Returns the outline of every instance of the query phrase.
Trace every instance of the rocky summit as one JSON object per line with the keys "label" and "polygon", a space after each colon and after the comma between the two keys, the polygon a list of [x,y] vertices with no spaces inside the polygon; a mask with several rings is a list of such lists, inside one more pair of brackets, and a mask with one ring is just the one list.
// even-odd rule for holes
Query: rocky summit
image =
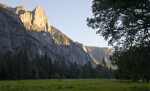
{"label": "rocky summit", "polygon": [[51,29],[50,24],[48,20],[47,16],[43,9],[40,7],[39,6],[35,8],[36,9],[31,12],[28,11],[25,6],[21,6],[16,8],[15,7],[15,12],[20,18],[27,30],[35,30],[39,32],[43,31],[46,32],[50,32]]}
{"label": "rocky summit", "polygon": [[59,30],[55,27],[51,26],[46,14],[42,8],[38,6],[32,11],[28,11],[28,10],[25,6],[21,6],[13,8],[2,4],[0,4],[0,56],[2,56],[9,51],[10,51],[14,54],[16,54],[20,51],[22,50],[26,50],[28,55],[29,59],[33,59],[37,56],[45,56],[45,55],[52,59],[52,61],[60,61],[65,60],[69,63],[71,63],[75,62],[75,60],[78,65],[83,65],[89,61],[91,61],[91,62],[94,68],[97,64],[102,64],[102,59],[104,58],[106,63],[109,65],[108,67],[112,66],[109,60],[109,57],[112,52],[109,48],[89,47],[74,41],[70,39]]}

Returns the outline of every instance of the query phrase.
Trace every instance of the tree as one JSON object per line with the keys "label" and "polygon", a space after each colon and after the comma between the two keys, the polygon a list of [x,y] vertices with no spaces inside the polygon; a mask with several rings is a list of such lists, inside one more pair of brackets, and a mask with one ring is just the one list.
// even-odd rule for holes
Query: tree
{"label": "tree", "polygon": [[95,73],[93,68],[91,64],[91,61],[89,61],[84,65],[82,66],[81,77],[84,78],[94,78],[95,77]]}
{"label": "tree", "polygon": [[61,61],[60,70],[60,74],[61,78],[63,78],[67,77],[68,70],[68,66],[66,64],[65,60],[63,60]]}
{"label": "tree", "polygon": [[70,64],[69,73],[69,78],[75,78],[76,76],[76,69],[74,64],[72,63]]}
{"label": "tree", "polygon": [[147,52],[146,54],[147,48],[148,47],[133,47],[132,49],[124,50],[120,51],[120,48],[118,52],[116,49],[113,55],[113,58],[112,58],[115,63],[118,67],[118,68],[115,72],[115,77],[119,79],[131,79],[135,82],[139,80],[140,79],[146,79],[147,82],[149,82],[150,76],[150,71],[147,69],[150,69],[150,55],[149,53],[149,58],[147,58]]}
{"label": "tree", "polygon": [[22,66],[22,71],[23,69],[22,78],[20,79],[27,79],[28,78],[29,68],[29,61],[28,57],[27,52],[25,49],[21,54],[22,55],[20,59],[21,61],[22,59],[22,64],[21,62]]}
{"label": "tree", "polygon": [[49,79],[50,78],[52,78],[52,76],[54,73],[54,66],[52,61],[49,57],[48,62],[50,64],[47,65],[49,69],[48,72]]}
{"label": "tree", "polygon": [[0,64],[1,64],[0,67],[0,79],[4,79],[2,80],[7,79],[8,79],[8,69],[6,64],[5,61],[2,61]]}
{"label": "tree", "polygon": [[[123,79],[133,79],[131,80],[136,81],[140,78],[144,77],[147,81],[148,83],[150,76],[150,75],[149,71],[145,69],[150,67],[149,57],[150,53],[150,13],[149,15],[150,9],[150,0],[94,0],[93,2],[92,9],[94,17],[92,18],[87,18],[88,26],[93,28],[94,29],[98,29],[97,33],[99,33],[103,36],[105,40],[108,40],[109,45],[113,45],[115,50],[113,55],[113,59],[114,63],[118,66],[118,70],[116,70],[117,77]],[[142,53],[142,49],[144,50]],[[142,74],[143,76],[139,75]],[[143,63],[142,64],[142,65],[139,64]],[[143,58],[138,58],[141,57]]]}
{"label": "tree", "polygon": [[89,78],[90,76],[89,69],[88,68],[88,64],[86,64],[82,66],[81,77],[84,78]]}
{"label": "tree", "polygon": [[88,26],[93,28],[94,29],[98,29],[97,33],[99,33],[107,40],[109,40],[109,44],[114,45],[115,42],[118,45],[124,45],[127,47],[133,45],[138,45],[142,44],[142,45],[146,46],[150,45],[150,37],[149,39],[150,33],[150,14],[149,16],[150,8],[150,0],[94,0],[93,2],[92,9],[94,17],[94,18],[87,18]]}
{"label": "tree", "polygon": [[104,57],[102,60],[102,63],[105,67],[106,65],[106,63]]}
{"label": "tree", "polygon": [[73,70],[74,75],[73,78],[79,78],[80,76],[80,70],[76,62],[76,60],[73,65],[74,72]]}
{"label": "tree", "polygon": [[108,78],[110,81],[112,73],[112,68],[110,66],[109,70],[108,74],[109,72]]}
{"label": "tree", "polygon": [[58,61],[56,59],[54,62],[54,75],[53,73],[54,78],[60,78],[60,65]]}

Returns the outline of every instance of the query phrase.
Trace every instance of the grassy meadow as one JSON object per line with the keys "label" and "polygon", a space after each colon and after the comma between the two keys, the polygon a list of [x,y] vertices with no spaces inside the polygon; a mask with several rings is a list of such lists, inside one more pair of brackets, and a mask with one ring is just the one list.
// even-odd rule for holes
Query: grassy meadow
{"label": "grassy meadow", "polygon": [[113,79],[114,80],[100,79],[60,79],[62,80],[54,79],[44,79],[40,80],[27,80],[9,81],[0,81],[0,91],[150,91],[149,89],[150,87],[150,83],[141,83],[143,82],[134,83],[130,81],[121,81]]}

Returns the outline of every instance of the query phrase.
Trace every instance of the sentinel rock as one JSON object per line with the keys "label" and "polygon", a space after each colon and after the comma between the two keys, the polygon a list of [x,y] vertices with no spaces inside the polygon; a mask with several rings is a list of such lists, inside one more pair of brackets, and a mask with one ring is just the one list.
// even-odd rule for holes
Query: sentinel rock
{"label": "sentinel rock", "polygon": [[34,16],[33,21],[33,25],[34,25],[39,27],[38,31],[40,31],[44,30],[46,32],[50,32],[51,28],[50,27],[50,23],[49,22],[46,14],[42,8],[38,6],[39,7],[35,7],[37,8],[33,11],[33,18]]}
{"label": "sentinel rock", "polygon": [[39,32],[43,31],[46,32],[51,32],[51,29],[50,24],[48,20],[47,16],[43,9],[40,7],[39,6],[35,8],[35,10],[31,12],[27,10],[25,6],[19,6],[18,8],[17,6],[15,13],[18,14],[23,23],[27,30],[35,30]]}

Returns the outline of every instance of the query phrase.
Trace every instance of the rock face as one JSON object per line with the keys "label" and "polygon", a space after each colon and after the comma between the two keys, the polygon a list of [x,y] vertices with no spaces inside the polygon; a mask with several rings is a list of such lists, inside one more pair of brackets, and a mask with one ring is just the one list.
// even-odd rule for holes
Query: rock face
{"label": "rock face", "polygon": [[110,59],[109,61],[109,56],[112,55],[113,51],[112,53],[111,49],[102,47],[96,47],[86,46],[86,49],[89,54],[93,57],[96,64],[103,64],[102,60],[104,59],[105,62],[107,67],[110,68],[111,66],[112,69],[116,69],[116,68],[113,64],[112,66]]}
{"label": "rock face", "polygon": [[[4,8],[0,7],[0,20],[2,21],[0,24],[1,30],[0,43],[0,56],[1,56],[9,51],[10,51],[15,54],[19,52],[19,50],[26,50],[30,59],[32,59],[37,56],[44,56],[46,55],[54,61],[56,60],[59,61],[65,60],[69,63],[70,62],[74,62],[76,61],[78,65],[82,65],[89,61],[90,61],[94,64],[89,54],[84,51],[80,46],[76,45],[76,43],[71,40],[57,29],[53,27],[50,26],[46,15],[42,8],[38,7],[33,11],[31,12],[27,11],[27,9],[23,6],[15,8]],[[33,29],[32,26],[37,26],[38,28]],[[44,16],[39,20],[38,21],[39,16]]]}
{"label": "rock face", "polygon": [[43,9],[40,7],[39,6],[35,8],[35,10],[31,12],[27,10],[25,6],[20,6],[18,7],[17,7],[14,9],[16,14],[19,15],[19,16],[27,30],[35,30],[39,32],[43,31],[46,32],[50,32],[51,30],[50,24],[48,20],[47,16]]}
{"label": "rock face", "polygon": [[[92,47],[85,47],[85,46],[70,39],[60,31],[54,27],[51,27],[46,14],[42,8],[38,7],[34,10],[31,12],[27,10],[25,6],[22,6],[14,8],[9,7],[4,5],[0,5],[0,57],[9,51],[10,51],[14,54],[18,53],[21,50],[26,50],[30,60],[38,56],[44,56],[46,55],[54,61],[56,60],[59,61],[66,60],[68,64],[69,63],[71,62],[75,62],[75,60],[78,65],[83,65],[89,61],[91,61],[91,62],[94,68],[96,64],[100,63],[102,58],[105,56],[108,61],[109,51],[107,52],[103,50],[92,49]],[[100,55],[96,55],[94,54],[99,54],[100,52]]]}
{"label": "rock face", "polygon": [[8,11],[5,9],[1,7],[0,8],[0,56],[4,54],[8,51],[12,51],[10,52],[15,53],[19,50],[21,50],[25,48],[26,40],[27,40],[26,36],[27,36],[26,30],[23,25],[21,20],[20,19],[17,15],[13,13]]}

